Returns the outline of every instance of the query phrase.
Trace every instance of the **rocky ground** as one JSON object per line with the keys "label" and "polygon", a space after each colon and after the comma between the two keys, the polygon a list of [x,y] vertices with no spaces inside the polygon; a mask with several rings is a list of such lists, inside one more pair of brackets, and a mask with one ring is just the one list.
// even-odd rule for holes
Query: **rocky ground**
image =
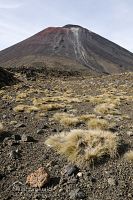
{"label": "rocky ground", "polygon": [[[1,88],[0,93],[0,122],[3,126],[0,131],[0,192],[0,200],[10,200],[23,199],[27,200],[34,199],[57,200],[72,199],[103,200],[124,200],[133,198],[133,167],[132,163],[133,157],[124,155],[133,148],[133,114],[132,110],[133,106],[133,73],[126,73],[125,74],[98,76],[66,76],[56,77],[52,76],[47,77],[40,73],[37,77],[26,78],[25,74],[15,74],[22,81],[15,85]],[[113,128],[109,128],[112,134],[116,134],[121,142],[120,147],[115,157],[104,157],[98,161],[91,164],[87,163],[79,165],[71,162],[64,156],[59,154],[53,149],[48,146],[44,143],[49,136],[64,131],[69,131],[73,129],[80,129],[84,130],[88,128],[84,120],[76,124],[71,123],[67,126],[54,120],[53,115],[60,112],[65,113],[78,117],[85,115],[93,114],[95,118],[108,120],[109,124],[113,124]],[[26,182],[29,175],[39,169],[42,166],[49,175],[44,186],[37,187],[33,187]],[[109,110],[105,108],[99,111],[99,106],[110,106],[113,102],[114,107]]]}

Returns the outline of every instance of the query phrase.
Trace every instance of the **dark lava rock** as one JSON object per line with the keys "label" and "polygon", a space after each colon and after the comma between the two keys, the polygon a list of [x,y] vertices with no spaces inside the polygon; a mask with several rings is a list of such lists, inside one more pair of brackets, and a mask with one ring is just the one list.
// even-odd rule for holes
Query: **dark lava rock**
{"label": "dark lava rock", "polygon": [[50,127],[46,124],[45,123],[42,127],[42,129],[46,129]]}
{"label": "dark lava rock", "polygon": [[92,177],[91,180],[92,183],[96,183],[96,178]]}
{"label": "dark lava rock", "polygon": [[11,139],[12,134],[8,132],[2,132],[0,135],[0,142],[2,142],[6,139],[8,139],[8,141],[10,137]]}
{"label": "dark lava rock", "polygon": [[29,136],[25,134],[24,133],[21,137],[21,141],[24,142],[31,142],[36,141],[32,138],[34,137]]}
{"label": "dark lava rock", "polygon": [[70,165],[66,166],[65,170],[65,174],[67,174],[69,176],[75,175],[79,172],[79,168],[75,165]]}
{"label": "dark lava rock", "polygon": [[6,175],[2,172],[0,172],[0,180],[2,180],[5,176]]}
{"label": "dark lava rock", "polygon": [[26,127],[27,126],[23,123],[19,123],[14,126],[16,128]]}
{"label": "dark lava rock", "polygon": [[38,129],[37,132],[37,134],[41,134],[45,132],[44,131],[43,129]]}
{"label": "dark lava rock", "polygon": [[57,129],[53,128],[55,129],[52,129],[52,132],[57,132]]}
{"label": "dark lava rock", "polygon": [[17,150],[12,150],[11,152],[10,150],[9,157],[13,159],[17,159],[21,157],[20,152]]}
{"label": "dark lava rock", "polygon": [[70,197],[70,199],[83,199],[87,196],[85,194],[82,190],[78,189],[74,189],[76,190],[72,190],[69,195]]}
{"label": "dark lava rock", "polygon": [[13,74],[4,69],[0,67],[0,88],[4,86],[13,84],[18,82],[18,81],[13,75]]}
{"label": "dark lava rock", "polygon": [[21,140],[21,136],[17,134],[13,135],[12,134],[12,138],[15,140]]}

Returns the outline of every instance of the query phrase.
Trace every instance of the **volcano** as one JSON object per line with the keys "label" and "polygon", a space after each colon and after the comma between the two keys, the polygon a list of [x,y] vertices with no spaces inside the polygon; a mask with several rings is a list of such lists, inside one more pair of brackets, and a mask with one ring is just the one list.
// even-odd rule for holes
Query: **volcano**
{"label": "volcano", "polygon": [[4,50],[0,51],[0,65],[3,67],[13,67],[11,68],[19,67],[24,65],[29,66],[44,66],[50,68],[60,68],[63,70],[69,70],[67,69],[76,70],[90,70],[95,71],[101,73],[108,73],[110,74],[123,72],[128,71],[133,71],[133,53],[106,39],[97,34],[77,25],[70,25],[72,24],[61,27],[49,27],[27,39]]}

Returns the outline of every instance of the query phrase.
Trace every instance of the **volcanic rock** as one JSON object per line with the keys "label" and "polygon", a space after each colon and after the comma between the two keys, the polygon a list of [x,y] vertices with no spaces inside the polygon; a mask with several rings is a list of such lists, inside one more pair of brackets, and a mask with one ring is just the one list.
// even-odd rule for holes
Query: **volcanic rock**
{"label": "volcanic rock", "polygon": [[28,175],[26,183],[28,184],[32,187],[36,187],[41,188],[46,184],[49,182],[50,176],[48,172],[42,167],[39,168],[39,169],[29,175]]}
{"label": "volcanic rock", "polygon": [[4,69],[0,67],[0,88],[4,86],[10,85],[17,82],[19,81],[13,76],[13,74]]}

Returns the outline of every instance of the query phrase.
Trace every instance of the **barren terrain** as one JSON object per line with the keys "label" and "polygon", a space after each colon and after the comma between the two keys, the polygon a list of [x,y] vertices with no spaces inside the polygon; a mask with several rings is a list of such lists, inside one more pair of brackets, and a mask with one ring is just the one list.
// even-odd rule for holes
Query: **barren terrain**
{"label": "barren terrain", "polygon": [[[16,73],[16,77],[22,81],[17,84],[10,86],[6,86],[0,89],[0,121],[1,125],[0,130],[0,197],[1,200],[19,200],[23,199],[27,200],[34,199],[57,200],[72,199],[103,200],[129,200],[133,198],[133,150],[133,112],[133,73],[129,72],[115,75],[102,75],[96,76],[86,75],[59,76],[61,77],[51,76],[45,76],[40,73],[35,77],[28,77],[24,74]],[[109,132],[111,140],[105,146],[100,154],[98,148],[102,148],[102,141],[97,145],[93,143],[96,151],[92,153],[93,147],[88,147],[90,139],[82,139],[81,145],[76,146],[77,150],[84,148],[88,148],[86,156],[82,150],[82,154],[64,149],[65,145],[72,145],[67,137],[64,142],[64,146],[60,146],[60,139],[64,133],[68,134],[72,133],[73,128],[76,134],[80,131],[80,138],[85,133],[89,134],[90,129],[92,134],[103,133]],[[42,188],[32,188],[25,183],[28,175],[42,166],[47,169],[51,177],[49,183]],[[59,136],[60,133],[62,135],[58,139],[58,146],[53,141],[53,137],[51,145],[46,145],[50,136]],[[75,172],[69,173],[68,168],[72,168],[76,166],[79,172]]]}

